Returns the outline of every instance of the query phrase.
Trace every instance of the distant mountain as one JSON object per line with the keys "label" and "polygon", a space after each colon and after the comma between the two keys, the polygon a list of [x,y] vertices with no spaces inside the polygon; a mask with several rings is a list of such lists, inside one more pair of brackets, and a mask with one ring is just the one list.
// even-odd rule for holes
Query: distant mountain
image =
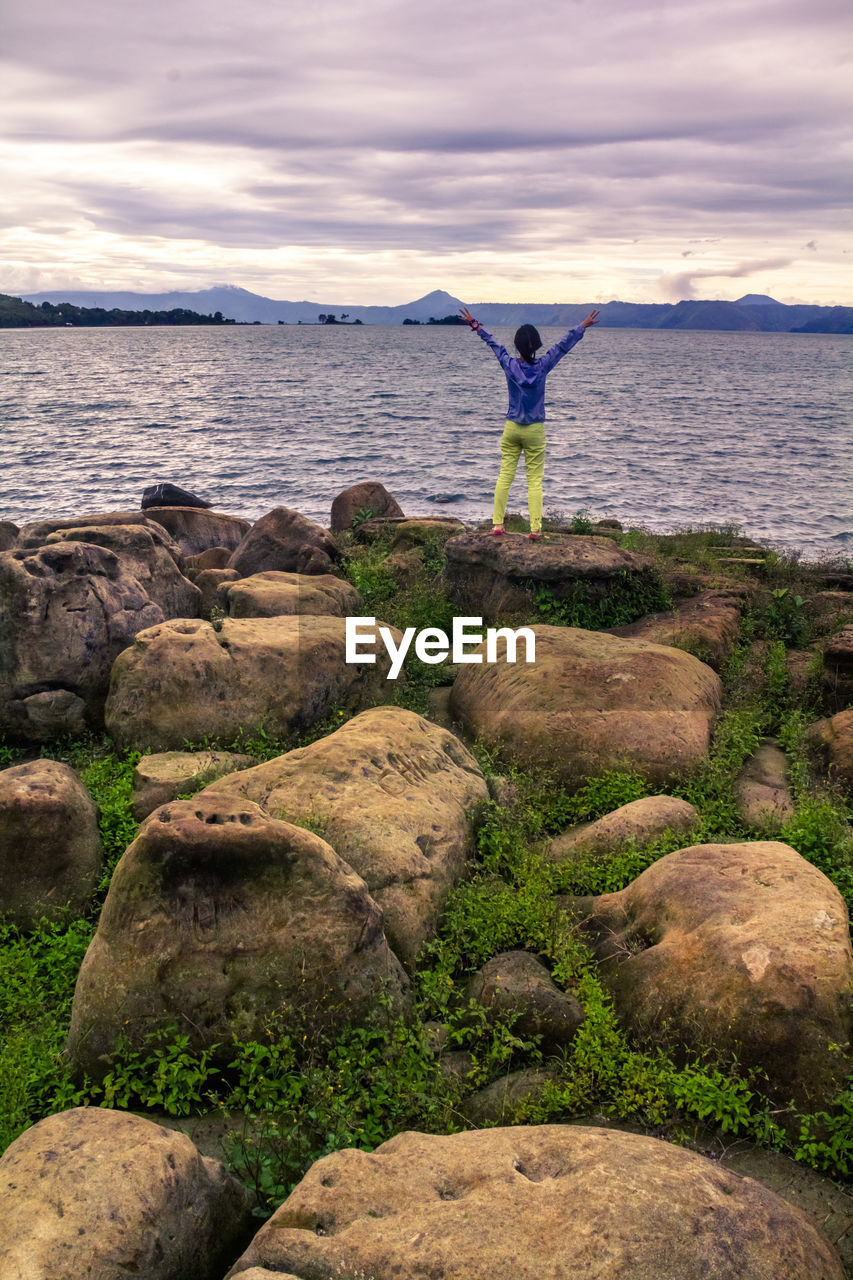
{"label": "distant mountain", "polygon": [[[765,295],[747,294],[736,302],[713,300],[684,300],[678,303],[638,304],[615,300],[605,303],[469,303],[474,314],[488,326],[514,326],[526,322],[540,326],[569,327],[578,323],[596,306],[600,309],[602,327],[617,327],[733,331],[766,331],[849,332],[850,316],[841,315],[852,309],[804,305],[787,306]],[[310,301],[276,301],[229,284],[196,291],[174,291],[160,294],[96,291],[50,291],[26,296],[26,300],[35,304],[64,302],[83,307],[118,308],[125,311],[188,309],[202,314],[221,314],[240,323],[315,324],[321,314],[366,324],[398,325],[407,319],[423,323],[455,313],[464,303],[444,290],[436,290],[413,302],[395,306],[370,306]]]}

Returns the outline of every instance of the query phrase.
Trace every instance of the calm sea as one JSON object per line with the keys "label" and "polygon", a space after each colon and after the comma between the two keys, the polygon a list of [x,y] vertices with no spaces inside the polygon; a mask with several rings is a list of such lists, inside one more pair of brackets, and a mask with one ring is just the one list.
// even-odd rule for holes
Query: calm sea
{"label": "calm sea", "polygon": [[[0,330],[0,518],[21,522],[138,506],[144,487],[167,479],[204,496],[218,509],[252,518],[283,504],[327,524],[332,498],[342,489],[362,479],[380,479],[408,513],[453,513],[468,521],[489,516],[506,403],[503,373],[486,347],[465,328],[252,326],[235,328]],[[853,425],[853,342],[845,336],[593,329],[549,377],[545,511],[570,515],[582,509],[656,530],[734,522],[748,534],[815,557],[853,555]],[[509,508],[527,510],[524,486],[518,477]],[[546,346],[561,334],[544,330]],[[510,330],[496,333],[509,346]]]}

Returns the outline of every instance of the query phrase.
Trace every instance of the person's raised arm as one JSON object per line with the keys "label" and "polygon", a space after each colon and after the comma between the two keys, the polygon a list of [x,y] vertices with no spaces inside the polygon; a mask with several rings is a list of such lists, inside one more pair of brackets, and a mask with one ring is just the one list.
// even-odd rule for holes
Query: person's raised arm
{"label": "person's raised arm", "polygon": [[597,323],[601,312],[593,310],[581,323],[570,330],[553,346],[546,353],[541,359],[540,366],[545,372],[549,372],[583,337],[587,328]]}
{"label": "person's raised arm", "polygon": [[463,306],[460,311],[460,316],[466,324],[486,342],[504,369],[508,368],[510,357],[505,348],[499,344],[478,320],[473,316],[468,308]]}

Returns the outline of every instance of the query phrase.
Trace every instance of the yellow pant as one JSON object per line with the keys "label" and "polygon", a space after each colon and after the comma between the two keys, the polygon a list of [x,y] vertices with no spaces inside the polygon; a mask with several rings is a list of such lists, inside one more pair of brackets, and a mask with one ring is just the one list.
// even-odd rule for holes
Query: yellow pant
{"label": "yellow pant", "polygon": [[501,442],[501,467],[494,494],[493,524],[502,525],[509,493],[514,478],[521,452],[525,457],[529,512],[531,531],[541,531],[542,521],[543,495],[542,491],[546,445],[544,422],[523,425],[507,419]]}

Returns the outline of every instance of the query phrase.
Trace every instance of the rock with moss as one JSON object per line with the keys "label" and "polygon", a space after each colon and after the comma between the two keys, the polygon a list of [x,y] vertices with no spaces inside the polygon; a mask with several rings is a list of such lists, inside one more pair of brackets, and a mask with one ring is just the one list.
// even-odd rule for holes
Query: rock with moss
{"label": "rock with moss", "polygon": [[540,1068],[524,1068],[502,1076],[483,1088],[469,1094],[459,1103],[459,1111],[471,1125],[479,1127],[517,1123],[525,1114],[529,1118],[532,1108],[541,1107],[548,1087],[557,1084],[559,1077],[557,1072]]}
{"label": "rock with moss", "polygon": [[18,526],[11,522],[4,520],[0,520],[0,551],[10,550],[16,543],[19,532]]}
{"label": "rock with moss", "polygon": [[[103,710],[113,660],[131,643],[139,631],[163,621],[163,612],[119,557],[109,549],[82,542],[65,542],[31,549],[17,549],[0,553],[0,732],[33,741],[45,741],[45,733],[79,732],[81,721],[95,730],[103,726]],[[29,702],[34,694],[71,695],[64,705],[52,698],[50,708]]]}
{"label": "rock with moss", "polygon": [[[465,665],[453,685],[450,710],[471,738],[482,741],[524,767],[546,772],[571,787],[609,770],[633,769],[657,785],[699,766],[707,755],[711,730],[721,707],[722,689],[719,677],[697,658],[674,648],[567,627],[535,626],[535,663],[525,663],[523,643],[515,663],[502,661]],[[485,655],[482,645],[471,653]]]}
{"label": "rock with moss", "polygon": [[718,670],[737,643],[740,635],[741,613],[740,600],[724,591],[704,591],[692,597],[675,601],[672,610],[650,614],[633,623],[612,629],[612,634],[628,638],[644,639],[660,644],[676,646],[694,654]]}
{"label": "rock with moss", "polygon": [[843,1280],[843,1270],[835,1250],[805,1216],[751,1179],[741,1178],[702,1156],[649,1137],[593,1127],[550,1125],[487,1129],[444,1136],[412,1132],[400,1134],[371,1152],[343,1150],[317,1161],[232,1268],[229,1277],[362,1275],[377,1280],[397,1280],[400,1276],[441,1275],[444,1280],[534,1280],[594,1276],[599,1280],[703,1280],[713,1275],[732,1280]]}
{"label": "rock with moss", "polygon": [[474,847],[473,811],[489,797],[486,782],[474,758],[454,735],[410,711],[394,707],[379,707],[362,712],[329,736],[244,772],[230,774],[205,789],[204,796],[239,796],[257,804],[274,817],[295,823],[310,823],[363,879],[384,913],[386,934],[395,954],[410,964],[425,941],[433,935],[448,892],[464,871]]}
{"label": "rock with moss", "polygon": [[0,1161],[0,1274],[8,1280],[77,1280],[110,1280],[131,1275],[137,1280],[168,1280],[192,1276],[194,1280],[217,1280],[246,1240],[252,1219],[248,1193],[219,1161],[201,1156],[189,1138],[136,1115],[97,1108],[76,1109],[52,1115],[25,1131],[7,1150]]}
{"label": "rock with moss", "polygon": [[203,750],[205,751],[153,753],[142,756],[134,768],[132,778],[132,808],[134,820],[141,822],[160,805],[170,802],[182,794],[194,792],[226,774],[252,767],[256,762],[251,756],[234,752]]}
{"label": "rock with moss", "polygon": [[611,990],[620,1020],[632,1034],[699,1052],[713,1045],[719,1052],[736,1054],[743,1067],[765,1070],[771,1094],[786,1103],[793,1097],[802,1111],[825,1109],[851,1069],[850,1039],[853,1028],[853,961],[845,902],[831,881],[789,846],[772,840],[748,843],[695,845],[670,854],[657,861],[622,891],[585,901],[577,910],[586,913],[603,977]]}
{"label": "rock with moss", "polygon": [[272,1022],[284,1033],[327,1031],[367,1017],[384,995],[398,1012],[407,1002],[408,981],[384,938],[382,913],[363,881],[320,836],[272,817],[237,796],[204,794],[161,807],[147,819],[115,870],[95,935],[82,963],[74,997],[67,1050],[78,1071],[102,1077],[121,1040],[139,1049],[150,1033],[175,1027],[188,1035],[194,1051],[216,1047],[220,1060],[230,1061],[234,1041],[265,1040]]}
{"label": "rock with moss", "polygon": [[19,532],[17,546],[30,548],[43,545],[48,535],[57,530],[68,530],[85,526],[101,527],[111,524],[135,524],[150,528],[155,526],[166,533],[182,556],[198,555],[210,547],[226,546],[232,549],[237,546],[250,527],[250,522],[227,514],[193,507],[154,507],[144,510],[88,514],[71,518],[40,521],[24,525]]}
{"label": "rock with moss", "polygon": [[360,616],[364,609],[362,598],[354,586],[333,574],[306,574],[266,571],[238,580],[223,583],[218,592],[218,603],[230,617],[269,617],[308,614],[339,617]]}
{"label": "rock with moss", "polygon": [[826,642],[823,655],[823,685],[829,709],[837,712],[847,709],[853,701],[853,622],[843,627]]}
{"label": "rock with moss", "polygon": [[736,781],[735,788],[740,814],[746,826],[758,829],[779,829],[794,818],[794,805],[789,786],[787,760],[785,754],[774,740],[767,739],[760,744],[757,750],[744,765]]}
{"label": "rock with moss", "polygon": [[630,842],[640,846],[652,843],[669,831],[675,834],[689,832],[698,822],[699,816],[695,808],[685,800],[669,796],[657,795],[630,802],[594,821],[580,824],[563,833],[551,841],[546,850],[546,856],[556,862],[571,861],[584,854],[607,855]]}
{"label": "rock with moss", "polygon": [[0,770],[0,911],[21,929],[32,929],[42,916],[55,921],[85,909],[100,877],[103,853],[99,831],[97,807],[70,766],[53,760],[41,759]]}
{"label": "rock with moss", "polygon": [[660,602],[660,591],[653,563],[648,557],[620,548],[607,537],[547,534],[537,543],[518,533],[498,538],[477,530],[449,539],[445,544],[446,567],[444,573],[446,592],[461,613],[491,622],[517,615],[528,616],[544,603],[553,608],[583,599],[585,608],[592,614],[617,596],[623,597],[628,621],[649,611],[650,601]]}
{"label": "rock with moss", "polygon": [[466,997],[488,1010],[501,1015],[513,1015],[513,1026],[520,1035],[540,1038],[544,1048],[554,1050],[570,1044],[584,1019],[584,1009],[573,995],[558,988],[543,964],[532,955],[523,951],[509,951],[494,956],[470,979],[466,989]]}
{"label": "rock with moss", "polygon": [[[223,619],[216,625],[200,620],[172,620],[138,634],[133,645],[118,656],[113,668],[105,714],[107,729],[120,748],[160,751],[181,750],[189,740],[227,748],[242,735],[254,735],[261,727],[269,737],[288,741],[336,708],[353,711],[389,698],[392,685],[386,678],[391,662],[377,635],[377,662],[372,665],[346,662],[345,619],[319,616],[289,616],[268,618]],[[399,644],[400,633],[391,631]]]}

